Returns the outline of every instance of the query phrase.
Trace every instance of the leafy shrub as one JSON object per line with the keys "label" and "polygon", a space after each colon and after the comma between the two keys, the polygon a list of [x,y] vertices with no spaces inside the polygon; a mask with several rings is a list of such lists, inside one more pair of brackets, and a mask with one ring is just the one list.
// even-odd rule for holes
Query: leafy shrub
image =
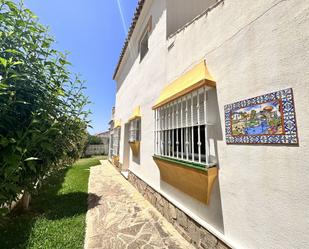
{"label": "leafy shrub", "polygon": [[88,144],[92,145],[96,145],[101,144],[103,143],[101,138],[97,136],[91,135],[89,133],[88,138]]}
{"label": "leafy shrub", "polygon": [[38,180],[54,170],[72,162],[78,158],[82,152],[87,136],[86,129],[88,124],[87,117],[88,112],[84,111],[84,107],[88,104],[88,100],[83,93],[84,88],[83,83],[77,76],[72,76],[68,68],[70,64],[66,59],[66,55],[53,49],[53,38],[49,36],[46,27],[39,24],[35,15],[21,4],[17,4],[12,1],[0,0],[0,205],[11,202],[23,190],[31,192]]}

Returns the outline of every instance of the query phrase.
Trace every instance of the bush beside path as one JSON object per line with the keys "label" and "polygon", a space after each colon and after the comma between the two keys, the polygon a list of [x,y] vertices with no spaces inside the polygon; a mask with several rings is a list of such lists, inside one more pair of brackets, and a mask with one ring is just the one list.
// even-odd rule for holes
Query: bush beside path
{"label": "bush beside path", "polygon": [[30,206],[30,210],[23,214],[16,216],[13,214],[5,219],[0,226],[0,242],[1,248],[12,248],[16,249],[27,248],[36,249],[41,248],[48,249],[83,248],[85,231],[85,219],[87,210],[88,186],[89,170],[91,166],[100,165],[99,160],[104,157],[95,157],[78,160],[75,164],[68,168],[61,170],[44,181],[38,195],[34,196]]}

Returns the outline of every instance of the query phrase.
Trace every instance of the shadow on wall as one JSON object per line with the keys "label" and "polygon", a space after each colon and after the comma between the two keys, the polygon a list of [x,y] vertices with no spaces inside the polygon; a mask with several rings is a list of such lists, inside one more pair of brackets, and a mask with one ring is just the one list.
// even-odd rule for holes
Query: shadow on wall
{"label": "shadow on wall", "polygon": [[[213,186],[212,190],[209,204],[207,205],[197,200],[175,188],[169,184],[161,180],[160,181],[160,186],[162,190],[170,196],[173,196],[174,199],[200,218],[204,220],[215,228],[222,233],[224,233],[224,225],[223,218],[221,197],[220,184],[220,169],[218,175],[218,176]],[[217,93],[214,89],[211,99],[211,105],[212,111],[215,115],[216,123],[218,125],[209,128],[209,139],[214,147],[213,149],[217,160],[218,167],[219,167],[218,154],[218,141],[223,141],[222,127],[221,122],[218,102],[217,97]]]}
{"label": "shadow on wall", "polygon": [[134,154],[132,159],[135,163],[140,165],[140,153],[136,156],[135,157]]}

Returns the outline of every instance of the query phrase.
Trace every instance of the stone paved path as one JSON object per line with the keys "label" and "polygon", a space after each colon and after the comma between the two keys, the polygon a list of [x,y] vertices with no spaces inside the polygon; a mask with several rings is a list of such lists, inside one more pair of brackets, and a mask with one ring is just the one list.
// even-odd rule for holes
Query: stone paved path
{"label": "stone paved path", "polygon": [[143,197],[130,183],[126,181],[112,165],[107,161],[103,161],[101,166],[91,167],[88,190],[89,194],[88,209],[86,221],[87,225],[86,231],[85,248],[90,249],[155,249],[159,248],[174,249],[189,249],[193,248],[174,228],[171,224],[167,222],[163,216],[147,201]]}

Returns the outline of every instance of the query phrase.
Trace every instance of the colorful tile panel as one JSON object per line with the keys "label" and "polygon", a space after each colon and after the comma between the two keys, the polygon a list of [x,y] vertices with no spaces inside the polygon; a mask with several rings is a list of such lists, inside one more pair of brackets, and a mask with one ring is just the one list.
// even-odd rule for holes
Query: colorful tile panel
{"label": "colorful tile panel", "polygon": [[298,140],[294,101],[292,88],[287,89],[245,100],[230,104],[225,106],[225,116],[226,138],[226,142],[229,144],[298,144]]}

